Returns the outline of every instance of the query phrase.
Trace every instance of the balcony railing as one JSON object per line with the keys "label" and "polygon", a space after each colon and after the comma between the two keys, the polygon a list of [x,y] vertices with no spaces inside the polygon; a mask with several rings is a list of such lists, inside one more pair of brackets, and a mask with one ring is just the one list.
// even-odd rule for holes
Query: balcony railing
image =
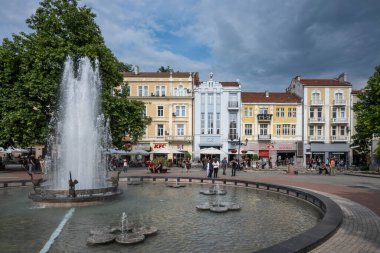
{"label": "balcony railing", "polygon": [[316,118],[309,118],[309,123],[325,123],[325,119],[323,117],[320,117]]}
{"label": "balcony railing", "polygon": [[346,100],[344,99],[340,99],[336,100],[333,100],[333,105],[339,106],[343,106],[346,105]]}
{"label": "balcony railing", "polygon": [[238,109],[239,105],[239,102],[237,101],[228,101],[228,108],[233,109]]}
{"label": "balcony railing", "polygon": [[312,99],[310,103],[312,106],[319,106],[323,105],[323,101],[319,99]]}
{"label": "balcony railing", "polygon": [[340,124],[344,123],[348,123],[347,118],[332,118],[332,123],[337,124],[342,123]]}
{"label": "balcony railing", "polygon": [[324,136],[322,135],[313,135],[315,136],[310,136],[310,138],[309,136],[310,142],[320,142],[324,141]]}
{"label": "balcony railing", "polygon": [[258,121],[271,121],[272,115],[273,114],[258,114],[257,117]]}
{"label": "balcony railing", "polygon": [[166,141],[171,142],[192,142],[192,137],[191,135],[175,136],[169,136],[169,135],[165,137]]}
{"label": "balcony railing", "polygon": [[258,136],[258,140],[271,140],[271,134],[264,135],[260,134]]}
{"label": "balcony railing", "polygon": [[333,135],[335,136],[331,136],[331,141],[336,142],[344,142],[348,141],[348,136],[343,136]]}

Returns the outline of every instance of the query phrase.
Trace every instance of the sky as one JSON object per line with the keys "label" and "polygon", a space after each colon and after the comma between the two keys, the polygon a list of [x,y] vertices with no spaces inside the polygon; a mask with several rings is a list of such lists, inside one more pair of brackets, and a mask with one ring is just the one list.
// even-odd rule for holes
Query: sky
{"label": "sky", "polygon": [[[374,72],[374,67],[380,65],[380,0],[249,0],[205,0],[201,1],[191,0],[81,0],[78,4],[90,7],[97,16],[96,21],[101,30],[107,46],[120,61],[139,66],[140,71],[156,71],[161,66],[170,66],[174,71],[191,72],[199,72],[201,81],[207,80],[210,72],[214,72],[214,81],[234,81],[239,80],[243,91],[285,91],[294,76],[299,75],[305,78],[336,78],[341,72],[346,72],[349,80],[355,89],[364,88],[368,79]],[[39,0],[0,0],[0,39],[11,38],[12,33],[31,32],[26,25],[25,20],[32,15],[39,6]]]}

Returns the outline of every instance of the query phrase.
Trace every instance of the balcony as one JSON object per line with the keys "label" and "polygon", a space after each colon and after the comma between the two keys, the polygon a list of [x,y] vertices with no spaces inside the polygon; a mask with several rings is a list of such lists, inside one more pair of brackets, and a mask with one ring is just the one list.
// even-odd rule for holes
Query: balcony
{"label": "balcony", "polygon": [[264,135],[260,134],[258,136],[258,140],[260,141],[263,140],[261,141],[271,140],[271,134]]}
{"label": "balcony", "polygon": [[346,104],[346,100],[344,99],[340,99],[336,100],[333,100],[333,105],[336,106],[345,106]]}
{"label": "balcony", "polygon": [[322,106],[323,105],[323,101],[319,99],[313,99],[310,101],[310,105],[313,106]]}
{"label": "balcony", "polygon": [[312,124],[321,124],[325,123],[325,119],[323,117],[320,117],[316,118],[309,118],[309,123]]}
{"label": "balcony", "polygon": [[322,135],[315,135],[317,136],[313,135],[315,136],[310,136],[309,138],[310,142],[323,142],[324,140],[324,136]]}
{"label": "balcony", "polygon": [[272,115],[273,114],[258,114],[257,117],[258,121],[271,121]]}
{"label": "balcony", "polygon": [[193,138],[191,138],[193,137],[189,135],[177,136],[171,136],[167,135],[166,137],[165,135],[165,140],[169,142],[169,143],[174,142],[186,142],[191,143]]}
{"label": "balcony", "polygon": [[237,101],[228,101],[228,109],[232,110],[236,110],[239,109],[239,102]]}
{"label": "balcony", "polygon": [[335,136],[331,136],[331,141],[334,142],[347,142],[348,140],[348,136],[343,136],[333,135]]}
{"label": "balcony", "polygon": [[332,118],[332,124],[344,124],[348,123],[348,122],[347,118]]}

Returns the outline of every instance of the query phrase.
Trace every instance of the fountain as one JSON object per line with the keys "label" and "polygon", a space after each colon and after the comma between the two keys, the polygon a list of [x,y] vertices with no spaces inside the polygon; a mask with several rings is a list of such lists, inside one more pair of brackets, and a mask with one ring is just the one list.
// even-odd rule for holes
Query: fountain
{"label": "fountain", "polygon": [[200,191],[200,194],[207,195],[224,195],[228,192],[226,190],[222,189],[220,189],[220,186],[218,182],[217,184],[210,187],[209,188],[208,190],[204,190]]}
{"label": "fountain", "polygon": [[66,59],[60,90],[60,103],[58,108],[57,117],[52,117],[55,124],[55,134],[49,139],[48,148],[48,154],[46,158],[47,180],[38,191],[29,193],[29,198],[36,202],[61,206],[73,205],[77,203],[90,202],[94,203],[115,197],[121,193],[117,184],[107,188],[106,177],[106,155],[105,151],[109,146],[110,141],[108,126],[99,108],[99,95],[101,88],[101,83],[99,75],[99,64],[96,60],[94,69],[91,62],[86,56],[85,58],[78,59],[78,70],[74,70],[74,61],[70,58]]}
{"label": "fountain", "polygon": [[219,183],[218,182],[215,186],[207,191],[202,191],[199,193],[206,195],[216,195],[216,202],[207,202],[196,206],[197,209],[202,211],[206,210],[210,210],[211,212],[222,213],[229,211],[229,210],[234,211],[239,210],[241,209],[240,205],[235,203],[229,202],[222,202],[220,198],[220,195],[224,195],[228,192],[220,189]]}
{"label": "fountain", "polygon": [[127,245],[136,244],[144,241],[146,236],[155,235],[158,230],[156,227],[150,226],[144,226],[138,227],[130,224],[127,216],[125,212],[123,212],[121,219],[120,227],[114,227],[112,228],[108,227],[92,230],[90,232],[90,236],[87,240],[87,244],[90,245],[104,244],[109,243],[115,241],[120,244]]}
{"label": "fountain", "polygon": [[186,186],[183,184],[179,184],[178,180],[176,180],[174,184],[167,184],[167,187],[176,188],[182,188]]}

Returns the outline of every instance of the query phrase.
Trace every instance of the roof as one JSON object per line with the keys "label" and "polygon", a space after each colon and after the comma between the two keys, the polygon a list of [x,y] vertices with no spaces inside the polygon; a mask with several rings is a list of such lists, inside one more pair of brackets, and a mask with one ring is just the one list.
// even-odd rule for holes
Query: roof
{"label": "roof", "polygon": [[350,83],[348,82],[344,82],[340,81],[337,79],[300,79],[300,83],[306,86],[350,86]]}
{"label": "roof", "polygon": [[351,94],[359,94],[364,92],[364,90],[360,89],[362,90],[353,90],[352,89]]}
{"label": "roof", "polygon": [[[123,77],[137,77],[156,78],[170,78],[170,72],[139,72],[136,76],[135,72],[123,72]],[[172,72],[172,77],[175,78],[187,78],[189,77],[191,72]],[[195,75],[198,75],[198,72],[195,72]]]}
{"label": "roof", "polygon": [[240,83],[238,82],[220,82],[222,85],[223,86],[235,87],[239,87]]}
{"label": "roof", "polygon": [[287,92],[268,92],[269,96],[267,98],[266,93],[267,92],[242,92],[241,95],[241,99],[243,103],[301,103],[301,98],[294,94]]}

